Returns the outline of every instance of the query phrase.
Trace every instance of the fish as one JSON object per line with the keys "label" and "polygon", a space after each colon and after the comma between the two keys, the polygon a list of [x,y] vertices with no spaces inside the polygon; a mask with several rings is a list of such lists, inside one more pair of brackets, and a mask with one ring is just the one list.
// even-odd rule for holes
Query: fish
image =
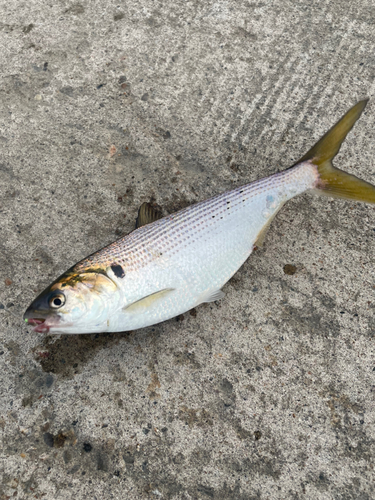
{"label": "fish", "polygon": [[353,106],[310,150],[288,169],[270,176],[217,195],[162,218],[147,204],[143,204],[138,214],[136,230],[82,260],[62,274],[33,301],[24,314],[24,320],[35,332],[54,334],[75,334],[130,331],[153,325],[177,316],[204,303],[220,300],[225,296],[222,288],[245,262],[256,247],[261,245],[273,219],[287,201],[307,191],[326,196],[375,203],[375,186],[334,167],[332,162],[345,138],[365,108],[369,99],[363,99]]}

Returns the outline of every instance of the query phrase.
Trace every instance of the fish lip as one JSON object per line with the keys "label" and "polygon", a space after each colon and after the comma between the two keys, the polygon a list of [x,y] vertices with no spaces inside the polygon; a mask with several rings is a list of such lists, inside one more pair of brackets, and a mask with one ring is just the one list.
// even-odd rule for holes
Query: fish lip
{"label": "fish lip", "polygon": [[44,333],[48,334],[52,329],[52,333],[56,333],[57,334],[61,332],[58,330],[63,330],[69,327],[73,326],[73,323],[69,323],[62,325],[50,318],[42,319],[44,318],[31,318],[27,320],[27,324],[33,327],[32,331],[38,333]]}
{"label": "fish lip", "polygon": [[24,320],[27,325],[32,327],[32,331],[38,333],[49,333],[51,328],[55,328],[60,322],[60,318],[55,316],[56,317],[51,317],[48,313],[48,311],[41,310],[34,307],[30,306],[26,311],[23,316]]}
{"label": "fish lip", "polygon": [[51,327],[45,324],[46,320],[47,319],[39,318],[24,318],[27,319],[27,324],[29,324],[33,327],[33,331],[39,333],[48,333]]}
{"label": "fish lip", "polygon": [[35,325],[37,326],[44,323],[45,321],[45,319],[41,318],[29,318],[31,319],[26,318],[27,320],[27,324]]}
{"label": "fish lip", "polygon": [[34,332],[41,333],[49,333],[50,327],[46,325],[44,325],[44,321],[43,323],[39,324],[36,325],[33,329]]}

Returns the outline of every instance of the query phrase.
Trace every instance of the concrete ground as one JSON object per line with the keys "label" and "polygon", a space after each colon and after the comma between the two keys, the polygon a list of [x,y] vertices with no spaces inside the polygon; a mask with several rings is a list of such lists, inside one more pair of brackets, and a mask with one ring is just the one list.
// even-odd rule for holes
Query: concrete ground
{"label": "concrete ground", "polygon": [[33,333],[20,317],[35,295],[75,262],[133,229],[139,204],[150,200],[166,214],[231,188],[291,166],[358,98],[371,97],[369,105],[336,159],[336,165],[375,183],[375,11],[371,0],[355,1],[151,1],[115,2],[110,0],[1,2],[0,31],[0,369],[1,499],[224,499],[375,499],[374,479],[375,445],[375,317],[375,208],[368,205],[303,195],[288,203],[273,223],[264,247],[256,251],[224,289],[226,296],[221,302],[206,304],[166,323],[130,333],[72,336],[49,336]]}

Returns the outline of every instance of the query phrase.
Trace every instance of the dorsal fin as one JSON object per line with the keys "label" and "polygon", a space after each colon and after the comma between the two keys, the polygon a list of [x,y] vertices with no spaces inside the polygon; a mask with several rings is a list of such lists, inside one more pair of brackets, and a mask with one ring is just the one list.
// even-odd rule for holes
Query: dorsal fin
{"label": "dorsal fin", "polygon": [[135,227],[136,229],[142,226],[146,225],[155,221],[161,218],[161,216],[159,212],[155,209],[148,203],[144,202],[139,209]]}

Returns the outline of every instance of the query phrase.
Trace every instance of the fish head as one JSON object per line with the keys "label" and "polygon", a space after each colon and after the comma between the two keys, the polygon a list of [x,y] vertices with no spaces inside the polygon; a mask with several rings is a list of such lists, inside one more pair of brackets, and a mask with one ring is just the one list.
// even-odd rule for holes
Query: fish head
{"label": "fish head", "polygon": [[33,301],[24,314],[25,323],[32,325],[35,332],[42,333],[90,333],[106,331],[109,317],[116,307],[118,295],[118,288],[114,281],[108,277],[105,270],[98,269],[75,272],[74,268],[61,276],[45,290]]}

